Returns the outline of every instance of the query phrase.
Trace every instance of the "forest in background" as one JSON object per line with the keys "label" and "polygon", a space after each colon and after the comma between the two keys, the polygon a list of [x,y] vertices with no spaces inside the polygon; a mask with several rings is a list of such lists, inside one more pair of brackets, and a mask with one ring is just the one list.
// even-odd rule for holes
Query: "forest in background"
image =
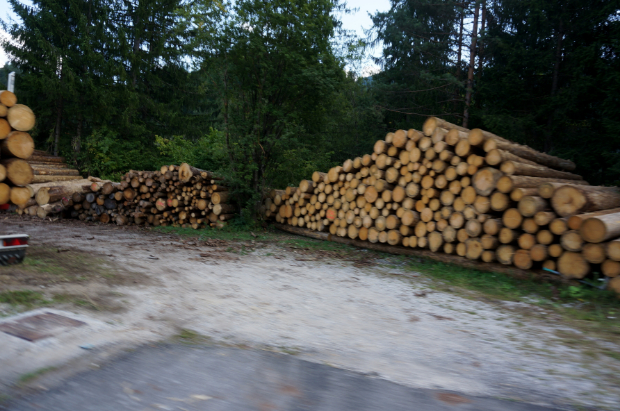
{"label": "forest in background", "polygon": [[[221,173],[230,180],[243,204],[253,208],[263,188],[293,186],[316,170],[323,170],[371,151],[374,142],[390,130],[420,128],[427,116],[438,116],[470,128],[479,127],[547,153],[575,161],[579,173],[592,184],[618,185],[620,181],[620,46],[620,11],[615,0],[483,0],[459,2],[420,0],[393,0],[389,11],[375,14],[367,38],[358,38],[343,30],[338,18],[348,7],[336,0],[238,0],[234,1],[108,0],[33,1],[33,7],[9,0],[21,23],[2,22],[12,39],[1,43],[12,59],[0,72],[0,89],[11,71],[18,72],[16,95],[37,114],[37,124],[32,133],[38,148],[65,156],[85,174],[116,178],[129,170],[154,170],[165,164],[184,162]],[[380,74],[362,78],[353,70],[374,46],[381,47]]]}

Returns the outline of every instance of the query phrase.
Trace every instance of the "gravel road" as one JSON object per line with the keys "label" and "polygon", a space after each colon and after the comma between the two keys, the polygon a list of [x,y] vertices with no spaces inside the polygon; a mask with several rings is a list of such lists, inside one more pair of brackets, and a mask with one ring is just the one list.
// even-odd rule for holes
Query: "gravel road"
{"label": "gravel road", "polygon": [[[396,259],[387,259],[375,265],[356,267],[351,263],[285,249],[276,243],[248,244],[245,252],[230,252],[230,243],[183,241],[176,236],[141,230],[94,225],[32,222],[0,217],[0,233],[22,231],[30,233],[34,244],[89,252],[107,258],[112,267],[129,276],[138,273],[149,280],[130,285],[93,285],[90,291],[113,292],[114,299],[125,308],[119,312],[91,311],[71,307],[73,318],[85,320],[89,325],[32,344],[0,332],[0,383],[8,386],[23,374],[48,366],[57,366],[122,348],[137,346],[171,337],[183,329],[192,330],[222,344],[266,349],[291,354],[301,359],[359,372],[410,387],[448,390],[476,396],[507,399],[540,405],[570,409],[577,406],[616,410],[620,401],[620,386],[617,379],[620,361],[588,355],[575,346],[565,345],[557,335],[558,331],[580,333],[562,324],[549,313],[547,320],[529,318],[527,314],[541,308],[521,303],[498,304],[429,289],[432,279],[399,268]],[[46,292],[89,291],[89,285],[64,284],[48,288]],[[594,343],[618,351],[618,347],[592,339]],[[88,351],[80,348],[84,343],[96,349]]]}

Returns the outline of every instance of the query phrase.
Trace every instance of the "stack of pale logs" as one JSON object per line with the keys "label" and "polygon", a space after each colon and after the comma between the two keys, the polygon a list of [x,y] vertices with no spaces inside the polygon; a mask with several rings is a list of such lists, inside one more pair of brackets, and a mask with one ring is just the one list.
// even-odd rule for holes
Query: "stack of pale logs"
{"label": "stack of pale logs", "polygon": [[582,279],[593,272],[611,278],[610,287],[620,292],[620,189],[613,187],[592,187],[574,172],[575,163],[515,143],[480,129],[469,130],[431,116],[424,124],[423,132],[399,130],[376,142],[373,153],[347,161],[325,173],[315,172],[310,180],[304,180],[296,187],[271,191],[264,202],[264,216],[279,223],[319,231],[327,231],[336,236],[394,246],[429,249],[433,252],[451,254],[488,263],[496,262],[524,269],[548,268],[570,278]]}
{"label": "stack of pale logs", "polygon": [[9,91],[0,91],[0,205],[11,203],[22,209],[30,205],[31,199],[35,193],[30,186],[32,184],[73,180],[81,178],[78,171],[69,169],[62,158],[51,156],[43,151],[35,150],[33,139],[28,133],[35,125],[35,115],[27,106],[17,103],[16,95]]}
{"label": "stack of pale logs", "polygon": [[[236,208],[230,201],[229,189],[218,183],[222,181],[210,172],[195,168],[184,163],[180,166],[164,166],[158,171],[131,171],[125,174],[120,183],[105,181],[97,181],[85,186],[71,194],[70,198],[65,199],[69,216],[85,221],[95,221],[120,225],[170,226],[199,229],[207,225],[220,227],[235,216]],[[41,198],[39,202],[45,202],[46,198]]]}

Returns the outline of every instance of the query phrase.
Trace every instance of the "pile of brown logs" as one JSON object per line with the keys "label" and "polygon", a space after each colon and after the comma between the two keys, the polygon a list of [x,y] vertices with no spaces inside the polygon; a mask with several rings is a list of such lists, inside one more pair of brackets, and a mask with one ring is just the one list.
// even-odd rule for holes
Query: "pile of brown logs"
{"label": "pile of brown logs", "polygon": [[264,203],[264,216],[281,224],[317,231],[327,231],[333,236],[409,248],[428,249],[432,252],[462,257],[451,261],[477,260],[487,263],[497,262],[526,270],[546,268],[572,279],[580,279],[597,272],[610,279],[609,287],[620,293],[620,189],[613,187],[592,187],[575,173],[574,162],[543,153],[479,129],[469,130],[432,116],[425,122],[422,132],[414,130],[399,130],[376,142],[373,153],[347,161],[325,173],[318,171],[295,187],[270,192]]}
{"label": "pile of brown logs", "polygon": [[49,183],[45,185],[34,185],[36,205],[24,208],[26,213],[44,218],[50,214],[65,212],[66,216],[80,220],[123,225],[166,226],[201,228],[206,225],[221,226],[236,215],[236,207],[232,204],[228,189],[220,184],[221,179],[216,177],[210,172],[195,168],[184,163],[180,166],[164,166],[158,171],[131,171],[125,174],[120,183],[95,179],[73,181],[64,183]]}
{"label": "pile of brown logs", "polygon": [[0,205],[11,203],[23,209],[27,206],[34,194],[29,186],[32,184],[80,179],[79,172],[68,168],[63,158],[51,156],[43,151],[35,150],[33,140],[28,132],[33,128],[35,121],[35,115],[26,105],[18,104],[15,94],[9,91],[0,91]]}

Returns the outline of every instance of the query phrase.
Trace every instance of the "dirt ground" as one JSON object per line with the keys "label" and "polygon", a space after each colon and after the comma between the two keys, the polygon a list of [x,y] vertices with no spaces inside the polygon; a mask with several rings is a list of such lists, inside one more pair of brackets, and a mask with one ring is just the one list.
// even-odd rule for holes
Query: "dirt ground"
{"label": "dirt ground", "polygon": [[[0,291],[29,289],[41,293],[49,304],[41,310],[68,314],[89,324],[32,344],[0,332],[0,391],[7,391],[26,374],[56,368],[98,367],[109,353],[193,332],[219,344],[255,347],[294,355],[306,360],[349,369],[413,387],[446,389],[473,395],[508,399],[568,409],[620,409],[619,361],[606,356],[592,356],[582,344],[568,344],[566,336],[582,339],[605,349],[620,352],[619,346],[581,334],[537,306],[520,303],[495,304],[475,297],[431,290],[432,279],[400,268],[397,259],[378,257],[362,249],[346,256],[332,252],[298,249],[285,245],[282,240],[292,237],[284,234],[266,241],[255,241],[195,240],[143,229],[87,224],[77,221],[45,222],[0,215],[0,234],[23,231],[32,237],[25,265],[0,268]],[[0,316],[15,315],[13,306],[0,303]],[[544,314],[532,317],[526,313]]]}

